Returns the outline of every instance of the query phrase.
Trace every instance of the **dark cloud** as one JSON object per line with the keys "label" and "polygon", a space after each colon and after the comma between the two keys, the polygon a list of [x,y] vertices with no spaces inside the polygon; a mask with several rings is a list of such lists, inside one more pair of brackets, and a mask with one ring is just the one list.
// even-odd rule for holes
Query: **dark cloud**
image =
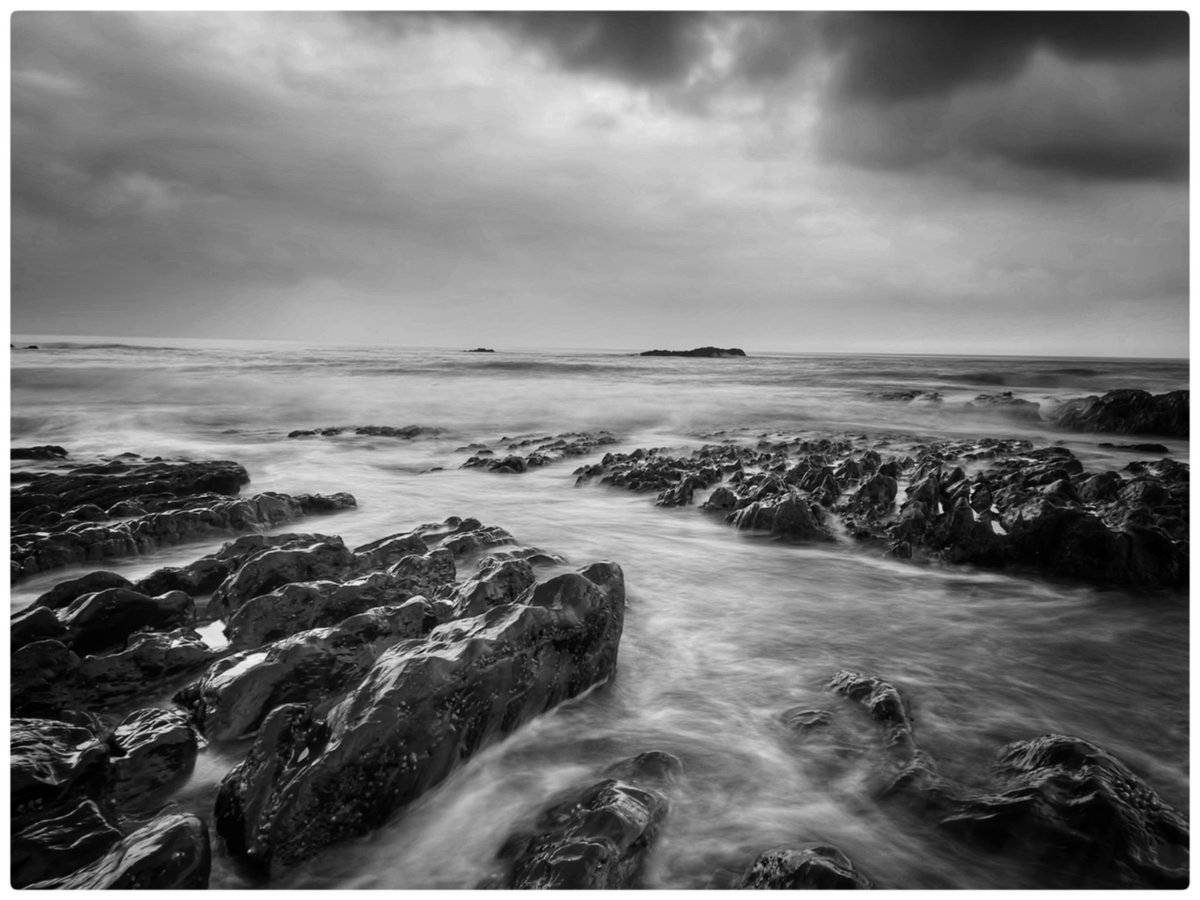
{"label": "dark cloud", "polygon": [[831,14],[822,20],[828,45],[841,56],[837,82],[838,91],[844,98],[887,102],[948,93],[966,85],[1007,80],[1020,72],[1036,49],[1043,48],[1068,60],[1126,62],[1185,57],[1188,51],[1188,18],[1186,13],[1156,12],[1069,12],[1047,13],[1009,12],[884,12]]}

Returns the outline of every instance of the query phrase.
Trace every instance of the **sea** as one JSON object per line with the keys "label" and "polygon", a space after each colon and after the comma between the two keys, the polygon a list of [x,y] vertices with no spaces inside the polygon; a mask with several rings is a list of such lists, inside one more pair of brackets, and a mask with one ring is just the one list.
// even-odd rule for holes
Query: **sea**
{"label": "sea", "polygon": [[[685,766],[644,877],[647,888],[695,889],[728,886],[763,849],[821,841],[839,848],[882,887],[926,889],[1076,887],[1088,877],[952,841],[909,810],[875,799],[870,789],[879,755],[870,727],[795,732],[781,714],[796,707],[853,713],[826,686],[841,668],[893,681],[911,704],[917,740],[947,776],[981,788],[1002,745],[1051,732],[1082,737],[1110,751],[1186,815],[1189,803],[1189,623],[1187,598],[1059,581],[1032,575],[897,560],[853,543],[796,544],[738,532],[695,507],[657,508],[653,496],[576,480],[575,470],[610,452],[646,447],[695,448],[708,442],[857,435],[944,438],[1012,437],[1067,446],[1092,470],[1119,469],[1146,454],[1098,446],[1121,437],[1066,433],[960,407],[978,394],[1001,392],[1045,404],[1122,387],[1159,392],[1189,387],[1187,360],[780,354],[715,359],[638,356],[636,349],[528,351],[311,346],[270,342],[14,336],[11,354],[11,445],[60,444],[79,462],[116,454],[237,460],[252,474],[245,492],[351,492],[358,509],[280,528],[342,535],[349,546],[457,515],[504,527],[522,543],[559,553],[575,565],[613,559],[625,570],[628,606],[615,679],[549,712],[465,762],[451,777],[368,836],[336,846],[271,883],[280,888],[471,888],[490,872],[502,841],[565,791],[593,783],[607,764],[650,749],[674,753]],[[475,441],[607,429],[619,441],[588,456],[512,475],[461,467]],[[216,786],[245,753],[246,744],[209,744],[170,802],[211,820]],[[211,553],[224,541],[215,538],[105,565],[131,579]],[[419,426],[438,430],[412,440],[363,436],[288,438],[292,430],[361,425]],[[17,610],[82,568],[51,572],[13,586],[10,607]],[[235,888],[255,885],[215,841],[212,887]],[[879,399],[895,391],[940,392],[941,405]],[[1171,458],[1189,461],[1189,441],[1165,439]],[[138,700],[169,707],[169,695]]]}

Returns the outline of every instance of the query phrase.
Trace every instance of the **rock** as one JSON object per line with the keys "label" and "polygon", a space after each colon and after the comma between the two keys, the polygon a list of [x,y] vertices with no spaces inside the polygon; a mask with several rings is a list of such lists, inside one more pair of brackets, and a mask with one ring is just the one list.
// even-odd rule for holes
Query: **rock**
{"label": "rock", "polygon": [[92,890],[107,889],[202,889],[208,887],[211,864],[211,850],[207,828],[199,818],[191,814],[164,813],[110,847],[103,857],[71,874],[45,880],[30,886],[36,889]]}
{"label": "rock", "polygon": [[722,486],[715,489],[702,506],[701,508],[722,511],[735,509],[738,504],[738,499],[736,494],[727,487]]}
{"label": "rock", "polygon": [[77,598],[59,616],[68,634],[66,642],[76,653],[88,653],[125,643],[134,632],[146,629],[172,628],[189,624],[196,618],[193,600],[182,592],[174,592],[152,598],[131,590],[120,588],[112,588]]}
{"label": "rock", "polygon": [[32,642],[47,639],[61,640],[66,637],[67,631],[52,610],[44,607],[32,606],[11,616],[10,643],[10,651],[14,651]]}
{"label": "rock", "polygon": [[1163,444],[1153,443],[1116,444],[1105,442],[1101,442],[1098,446],[1102,448],[1125,450],[1135,452],[1148,453],[1167,454],[1171,451]]}
{"label": "rock", "polygon": [[763,852],[753,863],[737,885],[737,889],[799,890],[807,889],[870,889],[874,887],[871,881],[857,870],[849,858],[838,849],[827,845],[811,844],[795,848],[779,848]]}
{"label": "rock", "polygon": [[152,708],[139,710],[126,717],[109,737],[110,757],[114,796],[119,805],[141,807],[154,800],[157,791],[191,770],[200,747],[196,735],[185,715],[178,712]]}
{"label": "rock", "polygon": [[1128,887],[1181,888],[1188,886],[1189,828],[1185,817],[1162,801],[1154,791],[1110,754],[1081,739],[1056,734],[1010,744],[1000,752],[995,768],[996,792],[964,800],[956,811],[941,820],[941,828],[995,851],[1031,853],[1063,870],[1072,869],[1085,879],[1098,873],[1109,874]]}
{"label": "rock", "polygon": [[104,794],[108,770],[108,755],[106,746],[90,728],[45,719],[15,718],[10,721],[10,786],[11,814],[15,831],[30,822],[42,820],[60,806],[65,811],[84,799],[101,800]]}
{"label": "rock", "polygon": [[1016,421],[1032,424],[1040,423],[1042,419],[1040,413],[1040,404],[1014,397],[1011,391],[994,394],[981,394],[965,405],[968,409],[983,410],[997,413]]}
{"label": "rock", "polygon": [[321,580],[335,580],[353,567],[356,561],[353,553],[345,546],[340,537],[331,537],[311,544],[291,545],[263,550],[249,557],[234,574],[227,578],[215,591],[209,606],[209,613],[225,619],[251,598],[268,593],[288,583]]}
{"label": "rock", "polygon": [[336,699],[360,679],[385,649],[404,639],[421,637],[437,623],[424,598],[416,597],[400,605],[368,610],[331,627],[306,630],[256,650],[245,651],[223,658],[211,666],[199,680],[178,692],[175,701],[190,709],[206,738],[223,741],[239,739],[254,732],[271,711],[285,704],[304,702],[318,705]]}
{"label": "rock", "polygon": [[740,530],[751,529],[769,531],[773,534],[804,540],[829,541],[835,540],[822,519],[801,496],[792,494],[780,499],[754,502],[730,515],[727,520]]}
{"label": "rock", "polygon": [[54,445],[44,445],[26,448],[12,448],[10,452],[10,458],[14,460],[57,460],[65,458],[68,454],[64,448]]}
{"label": "rock", "polygon": [[209,556],[200,559],[184,567],[164,567],[156,570],[132,585],[133,589],[152,596],[174,591],[181,591],[191,597],[212,593],[238,567],[235,560],[220,559]]}
{"label": "rock", "polygon": [[513,536],[503,529],[496,526],[489,526],[470,531],[457,533],[444,537],[438,544],[439,548],[447,549],[456,557],[465,555],[481,550],[506,544],[515,543]]}
{"label": "rock", "polygon": [[668,754],[653,752],[616,764],[605,779],[545,809],[529,832],[512,835],[500,851],[508,870],[498,878],[496,886],[508,889],[591,889],[613,890],[635,887],[662,821],[670,808],[665,796],[656,788],[682,769],[678,760]]}
{"label": "rock", "polygon": [[612,676],[623,620],[624,592],[619,567],[609,563],[603,590],[582,574],[566,573],[534,587],[516,603],[491,608],[484,615],[439,626],[423,641],[405,641],[383,653],[359,684],[321,720],[307,704],[285,704],[267,716],[248,755],[223,781],[217,798],[216,823],[230,853],[274,872],[289,867],[335,842],[376,828],[394,811],[434,786],[477,750],[551,707]]}
{"label": "rock", "polygon": [[525,560],[517,559],[501,561],[489,556],[481,560],[475,576],[457,588],[454,599],[455,617],[461,618],[478,616],[491,607],[513,603],[537,581],[532,566]]}
{"label": "rock", "polygon": [[699,348],[684,351],[670,350],[651,350],[640,353],[641,356],[676,356],[709,358],[732,357],[746,357],[744,350],[736,348],[723,349],[709,346]]}
{"label": "rock", "polygon": [[415,532],[408,532],[389,536],[362,545],[353,549],[359,571],[365,572],[388,566],[409,555],[424,555],[429,548],[421,535]]}
{"label": "rock", "polygon": [[30,643],[14,650],[10,660],[10,683],[12,714],[16,716],[48,719],[57,718],[67,709],[76,707],[79,702],[75,688],[80,662],[79,657],[60,641],[48,639]]}
{"label": "rock", "polygon": [[197,633],[189,629],[183,628],[164,633],[157,632],[135,634],[130,638],[127,648],[117,653],[85,656],[78,664],[79,681],[77,688],[83,698],[94,698],[93,702],[105,703],[134,694],[155,684],[186,673],[209,663],[219,654],[206,644]]}
{"label": "rock", "polygon": [[463,352],[482,353],[495,353],[494,349],[479,347]]}
{"label": "rock", "polygon": [[58,583],[50,590],[37,598],[33,605],[47,607],[55,610],[67,607],[79,597],[111,588],[119,588],[130,589],[134,587],[128,580],[119,574],[107,571],[95,571],[81,577]]}
{"label": "rock", "polygon": [[96,860],[124,836],[93,800],[84,800],[58,815],[35,822],[11,836],[11,885],[16,888],[26,887],[34,883],[57,877],[64,872],[72,872]]}
{"label": "rock", "polygon": [[1173,437],[1189,437],[1189,391],[1182,390],[1154,396],[1143,390],[1112,390],[1101,397],[1093,396],[1065,401],[1050,411],[1050,419],[1064,430],[1126,434],[1152,434]]}

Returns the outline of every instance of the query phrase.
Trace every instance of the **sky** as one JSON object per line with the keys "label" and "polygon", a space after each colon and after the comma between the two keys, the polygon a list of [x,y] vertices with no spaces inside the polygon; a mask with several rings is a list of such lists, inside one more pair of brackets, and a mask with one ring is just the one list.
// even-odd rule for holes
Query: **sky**
{"label": "sky", "polygon": [[737,346],[749,351],[1188,356],[1188,18],[1184,13],[348,13],[16,12],[11,26],[11,329],[16,334],[161,336],[437,346],[623,348]]}

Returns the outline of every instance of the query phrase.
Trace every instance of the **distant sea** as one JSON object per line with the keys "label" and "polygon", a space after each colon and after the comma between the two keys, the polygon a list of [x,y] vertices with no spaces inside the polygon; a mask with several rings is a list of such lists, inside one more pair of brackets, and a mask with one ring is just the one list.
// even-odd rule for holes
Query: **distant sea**
{"label": "distant sea", "polygon": [[[1005,392],[1043,405],[1121,387],[1161,392],[1189,387],[1187,360],[778,354],[719,359],[643,358],[636,351],[463,351],[289,344],[14,336],[11,354],[12,445],[59,444],[80,462],[120,452],[239,460],[252,473],[252,491],[352,492],[359,509],[320,521],[319,528],[359,543],[453,515],[473,516],[575,561],[615,559],[625,570],[630,601],[616,682],[595,702],[568,703],[479,755],[377,834],[330,850],[284,877],[281,887],[471,888],[483,876],[503,836],[560,790],[614,759],[653,748],[683,757],[688,768],[646,880],[654,888],[704,888],[714,870],[735,869],[758,850],[804,839],[826,841],[903,883],[939,888],[1039,887],[1046,876],[909,828],[861,796],[861,770],[812,768],[778,715],[785,708],[828,703],[824,685],[840,667],[879,673],[909,689],[922,742],[956,776],[985,772],[1001,743],[1053,731],[1089,738],[1123,759],[1186,812],[1188,793],[1188,621],[1186,605],[1022,575],[900,562],[848,545],[785,545],[741,534],[692,508],[656,509],[652,497],[576,482],[572,471],[608,450],[697,447],[708,441],[866,434],[929,438],[997,436],[1065,444],[1091,469],[1121,468],[1135,456],[1098,445],[1113,436],[1068,434],[962,407],[979,394]],[[460,468],[473,441],[602,429],[620,440],[589,457],[511,476]],[[213,792],[244,748],[208,747],[177,801],[211,818]],[[415,425],[441,431],[411,440],[382,437],[287,438],[288,432],[332,425]],[[216,539],[110,565],[133,579],[161,566],[186,563],[221,545]],[[61,570],[16,585],[11,604],[17,609],[72,572]],[[217,847],[213,887],[243,886],[243,877]],[[941,404],[882,398],[904,391],[941,394]],[[1188,441],[1165,440],[1172,458],[1189,461]]]}

